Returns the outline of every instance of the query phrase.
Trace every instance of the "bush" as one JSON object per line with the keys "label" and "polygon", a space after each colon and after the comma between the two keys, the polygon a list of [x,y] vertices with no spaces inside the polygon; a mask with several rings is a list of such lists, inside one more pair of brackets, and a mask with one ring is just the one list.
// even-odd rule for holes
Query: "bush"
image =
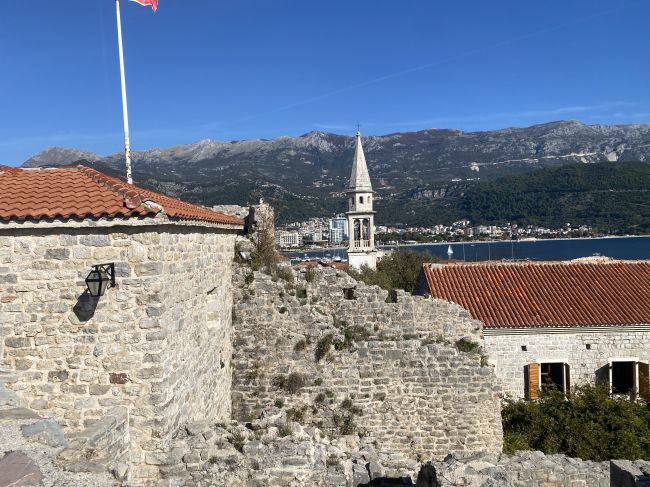
{"label": "bush", "polygon": [[295,372],[293,372],[288,375],[286,386],[287,391],[291,394],[295,394],[296,393],[305,386],[305,379],[303,375]]}
{"label": "bush", "polygon": [[326,356],[329,351],[330,350],[334,340],[333,334],[327,334],[318,340],[315,350],[315,358],[318,363],[322,358]]}
{"label": "bush", "polygon": [[481,353],[482,349],[479,343],[466,339],[462,338],[455,342],[456,348],[461,352],[470,353],[474,353],[476,354]]}
{"label": "bush", "polygon": [[560,391],[544,391],[538,401],[521,400],[517,401],[507,400],[503,403],[502,416],[504,432],[504,452],[509,453],[519,450],[540,450],[547,454],[561,453],[573,457],[595,461],[605,461],[611,459],[650,459],[650,410],[647,403],[631,401],[621,397],[611,397],[607,386],[581,386],[567,397]]}
{"label": "bush", "polygon": [[310,268],[311,269],[307,269],[305,273],[305,278],[306,282],[310,283],[314,281],[316,277],[316,272],[315,270]]}
{"label": "bush", "polygon": [[232,442],[231,442],[235,449],[236,449],[241,452],[247,440],[246,435],[239,431],[235,431],[233,435]]}
{"label": "bush", "polygon": [[279,437],[286,437],[292,435],[292,430],[290,426],[286,424],[283,424],[279,429],[278,433]]}
{"label": "bush", "polygon": [[284,266],[279,266],[275,265],[271,267],[271,276],[281,279],[290,284],[293,284],[295,278],[293,272],[290,267]]}
{"label": "bush", "polygon": [[423,263],[437,262],[440,260],[429,253],[410,250],[395,250],[390,255],[378,261],[376,270],[364,267],[359,271],[349,271],[350,275],[356,279],[370,285],[377,285],[389,291],[396,289],[402,289],[410,293],[414,290]]}
{"label": "bush", "polygon": [[294,345],[294,351],[298,352],[302,351],[306,348],[307,344],[306,340],[304,338],[300,340]]}
{"label": "bush", "polygon": [[279,375],[275,376],[272,380],[272,385],[280,389],[285,390],[291,394],[294,394],[304,387],[305,383],[305,379],[303,375],[295,372],[291,372],[288,376],[283,375]]}
{"label": "bush", "polygon": [[333,417],[333,422],[338,431],[342,435],[350,435],[356,432],[357,427],[354,418],[354,414],[349,413],[347,414],[343,414],[335,413]]}
{"label": "bush", "polygon": [[340,462],[337,456],[333,454],[329,454],[326,460],[326,466],[328,467],[332,467],[336,466],[340,464]]}
{"label": "bush", "polygon": [[287,409],[287,420],[296,422],[301,424],[304,423],[305,415],[307,408],[306,406],[302,406],[298,407]]}

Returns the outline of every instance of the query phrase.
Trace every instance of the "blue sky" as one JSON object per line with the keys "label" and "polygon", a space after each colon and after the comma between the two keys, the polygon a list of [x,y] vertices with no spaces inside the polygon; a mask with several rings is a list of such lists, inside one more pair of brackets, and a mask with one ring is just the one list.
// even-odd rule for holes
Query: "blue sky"
{"label": "blue sky", "polygon": [[[460,0],[453,2],[429,0],[160,0],[159,12],[122,0],[122,10],[133,149],[169,146],[207,138],[230,140],[296,135],[315,130],[352,134],[358,120],[365,134],[381,134],[434,127],[479,130],[535,124],[558,119],[577,119],[589,123],[650,123],[650,0],[547,0],[540,2],[513,0]],[[0,23],[0,163],[18,164],[47,146],[71,146],[108,154],[122,150],[122,127],[114,0],[16,0],[4,2]]]}

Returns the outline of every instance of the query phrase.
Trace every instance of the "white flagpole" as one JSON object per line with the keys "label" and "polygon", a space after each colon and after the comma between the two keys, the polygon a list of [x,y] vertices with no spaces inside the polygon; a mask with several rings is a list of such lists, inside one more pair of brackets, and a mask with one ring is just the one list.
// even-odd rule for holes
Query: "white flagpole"
{"label": "white flagpole", "polygon": [[120,0],[116,0],[117,29],[118,31],[119,56],[121,76],[121,85],[123,109],[124,131],[125,153],[127,180],[128,184],[133,184],[131,166],[131,153],[129,131],[128,112],[126,88],[125,75],[124,60],[122,38],[121,20],[120,9]]}

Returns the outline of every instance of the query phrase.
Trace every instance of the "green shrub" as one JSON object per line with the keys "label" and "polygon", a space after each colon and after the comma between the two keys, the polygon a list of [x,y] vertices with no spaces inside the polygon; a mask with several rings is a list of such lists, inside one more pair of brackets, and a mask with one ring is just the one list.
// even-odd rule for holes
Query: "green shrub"
{"label": "green shrub", "polygon": [[287,421],[293,421],[299,423],[304,423],[306,410],[307,410],[307,406],[303,406],[287,409]]}
{"label": "green shrub", "polygon": [[274,406],[280,409],[283,408],[284,404],[284,400],[280,399],[276,399],[274,402]]}
{"label": "green shrub", "polygon": [[291,394],[294,394],[304,387],[305,383],[305,379],[303,375],[295,372],[291,372],[288,376],[283,375],[279,375],[275,376],[272,380],[272,385],[280,389],[285,390]]}
{"label": "green shrub", "polygon": [[320,404],[324,403],[326,399],[326,396],[322,391],[315,396],[314,401],[316,404]]}
{"label": "green shrub", "polygon": [[560,391],[543,391],[539,400],[535,401],[521,400],[517,401],[505,400],[502,409],[502,417],[504,433],[504,451],[510,453],[519,450],[539,450],[548,454],[561,453],[569,456],[595,461],[605,461],[611,459],[650,459],[650,410],[647,403],[631,401],[621,397],[610,397],[608,386],[581,386],[567,397]]}
{"label": "green shrub", "polygon": [[333,416],[333,422],[338,431],[342,435],[350,435],[355,433],[357,428],[356,424],[354,420],[354,415],[349,413],[347,414],[343,414],[335,413]]}
{"label": "green shrub", "polygon": [[315,280],[316,276],[316,272],[315,270],[310,268],[311,269],[307,269],[305,273],[305,278],[306,282],[311,283]]}
{"label": "green shrub", "polygon": [[245,284],[248,285],[252,284],[254,281],[254,275],[251,271],[251,273],[247,273],[244,279],[245,280]]}
{"label": "green shrub", "polygon": [[340,462],[339,463],[339,459],[335,454],[331,454],[327,456],[327,460],[325,460],[325,464],[329,467],[336,467]]}
{"label": "green shrub", "polygon": [[292,431],[291,427],[287,424],[283,424],[279,429],[278,433],[279,437],[284,437],[292,435]]}
{"label": "green shrub", "polygon": [[294,351],[298,352],[302,351],[306,348],[307,344],[306,340],[304,338],[300,340],[294,345]]}
{"label": "green shrub", "polygon": [[411,293],[414,289],[423,263],[437,262],[440,260],[429,253],[410,250],[396,250],[386,257],[380,260],[374,270],[364,266],[360,271],[348,271],[351,276],[358,280],[370,285],[377,285],[389,291],[396,289],[402,289]]}
{"label": "green shrub", "polygon": [[284,375],[277,375],[271,381],[272,385],[280,389],[286,389],[287,385],[287,377]]}
{"label": "green shrub", "polygon": [[305,379],[303,375],[299,373],[293,372],[288,375],[286,386],[287,391],[291,394],[295,394],[296,393],[305,386]]}
{"label": "green shrub", "polygon": [[318,363],[322,358],[324,358],[330,350],[334,340],[334,336],[331,333],[324,336],[319,339],[316,345],[315,352],[315,358]]}
{"label": "green shrub", "polygon": [[292,284],[295,278],[292,269],[285,266],[274,266],[272,269],[272,275],[277,276],[278,278],[283,280],[290,284]]}
{"label": "green shrub", "polygon": [[480,354],[481,352],[481,347],[479,343],[471,341],[467,339],[461,338],[454,343],[456,347],[460,352]]}
{"label": "green shrub", "polygon": [[236,431],[233,435],[232,442],[231,442],[235,449],[236,449],[241,452],[242,451],[247,439],[245,434],[239,431]]}
{"label": "green shrub", "polygon": [[326,460],[326,466],[328,467],[332,467],[337,466],[341,463],[340,462],[337,456],[333,454],[329,454]]}
{"label": "green shrub", "polygon": [[322,378],[318,378],[314,380],[314,384],[315,386],[319,386],[323,384],[323,380]]}

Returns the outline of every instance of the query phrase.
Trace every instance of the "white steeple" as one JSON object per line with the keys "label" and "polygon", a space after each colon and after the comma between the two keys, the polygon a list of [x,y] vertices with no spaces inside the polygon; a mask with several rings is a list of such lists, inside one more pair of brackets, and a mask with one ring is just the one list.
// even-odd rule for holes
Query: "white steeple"
{"label": "white steeple", "polygon": [[348,187],[352,190],[372,192],[372,188],[361,140],[361,133],[358,131],[356,135],[356,144],[351,176]]}
{"label": "white steeple", "polygon": [[348,257],[350,267],[360,269],[363,265],[376,268],[377,254],[374,243],[374,221],[373,200],[374,196],[362,144],[360,131],[356,133],[356,144],[352,170],[347,192],[348,196],[348,210],[347,215],[348,219],[349,239]]}

